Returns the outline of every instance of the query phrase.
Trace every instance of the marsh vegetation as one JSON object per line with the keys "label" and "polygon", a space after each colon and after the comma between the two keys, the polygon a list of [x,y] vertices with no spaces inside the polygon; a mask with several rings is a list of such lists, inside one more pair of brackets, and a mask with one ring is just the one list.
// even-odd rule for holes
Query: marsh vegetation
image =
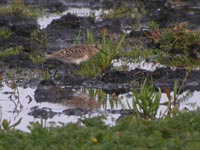
{"label": "marsh vegetation", "polygon": [[[2,88],[7,87],[8,91],[2,93],[9,98],[2,98],[2,102],[9,100],[12,106],[8,112],[1,108],[0,123],[0,149],[123,149],[199,149],[199,110],[192,110],[188,109],[193,92],[199,89],[200,83],[199,79],[200,41],[200,31],[189,29],[187,23],[176,22],[167,26],[161,26],[158,21],[147,19],[145,23],[147,28],[142,28],[144,18],[149,17],[147,7],[141,7],[137,10],[135,6],[121,5],[109,10],[102,9],[99,21],[92,13],[90,17],[80,17],[69,14],[60,19],[54,20],[46,29],[41,29],[35,24],[38,12],[21,0],[17,0],[9,5],[0,8],[0,15],[9,17],[20,16],[27,17],[32,24],[25,25],[23,29],[18,26],[10,25],[10,22],[0,25],[0,56],[1,64],[0,79]],[[58,61],[45,61],[43,57],[46,52],[51,52],[73,44],[79,44],[98,43],[106,54],[99,53],[93,58],[77,67],[69,64],[64,64]],[[28,133],[16,130],[19,125],[25,120],[19,114],[25,110],[38,120],[28,124]],[[130,64],[143,61],[149,62],[153,65],[158,63],[162,66],[150,71],[138,68],[128,69]],[[57,122],[53,120],[55,116],[69,118],[73,116],[78,116],[76,122],[67,124],[63,119]],[[58,104],[66,109],[57,112],[47,106]],[[17,114],[13,122],[4,117],[4,113]],[[20,93],[27,88],[33,87],[37,93]],[[118,67],[113,66],[115,60],[120,60],[123,64]],[[109,116],[114,123],[113,127],[106,122]],[[181,109],[181,104],[186,102],[185,109]],[[125,31],[127,26],[129,32]],[[196,108],[199,104],[194,104]],[[161,106],[165,108],[160,110]],[[141,2],[137,6],[141,6]]]}

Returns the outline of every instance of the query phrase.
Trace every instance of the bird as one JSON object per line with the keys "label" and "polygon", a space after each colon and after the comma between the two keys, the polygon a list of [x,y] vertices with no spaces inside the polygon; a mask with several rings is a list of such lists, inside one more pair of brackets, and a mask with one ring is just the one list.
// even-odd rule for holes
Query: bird
{"label": "bird", "polygon": [[108,54],[102,50],[100,44],[92,43],[94,44],[80,44],[70,47],[64,48],[53,53],[45,55],[45,59],[56,59],[64,63],[72,64],[76,64],[78,65],[83,62],[87,61],[94,56],[99,52],[103,52],[106,56]]}

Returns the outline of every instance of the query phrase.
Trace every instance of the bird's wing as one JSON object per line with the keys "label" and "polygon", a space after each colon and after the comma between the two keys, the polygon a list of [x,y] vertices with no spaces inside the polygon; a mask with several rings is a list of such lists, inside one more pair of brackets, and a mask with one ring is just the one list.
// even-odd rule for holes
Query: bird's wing
{"label": "bird's wing", "polygon": [[63,49],[59,51],[59,56],[61,57],[74,58],[78,58],[83,57],[87,50],[87,48],[83,46],[84,47],[78,46],[74,46],[74,47]]}

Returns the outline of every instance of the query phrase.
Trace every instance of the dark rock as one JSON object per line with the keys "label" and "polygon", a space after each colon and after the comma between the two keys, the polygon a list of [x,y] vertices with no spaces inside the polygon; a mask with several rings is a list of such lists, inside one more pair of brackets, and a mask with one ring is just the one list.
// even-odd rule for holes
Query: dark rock
{"label": "dark rock", "polygon": [[173,25],[174,22],[182,22],[187,21],[191,24],[196,25],[194,24],[198,25],[200,24],[199,19],[199,14],[200,10],[196,9],[197,10],[192,9],[194,5],[195,6],[199,4],[198,3],[196,0],[187,1],[187,0],[180,1],[162,0],[156,1],[152,0],[148,0],[144,2],[145,8],[147,11],[147,15],[149,19],[158,22],[160,25],[160,27],[166,27],[172,25]]}
{"label": "dark rock", "polygon": [[81,116],[87,114],[87,111],[83,109],[79,108],[74,108],[76,109],[67,109],[63,110],[62,114],[68,115],[69,116],[73,116],[71,115],[76,116]]}
{"label": "dark rock", "polygon": [[57,1],[54,1],[50,3],[45,6],[45,7],[49,9],[50,12],[59,12],[57,11],[62,12],[68,8],[61,2]]}
{"label": "dark rock", "polygon": [[151,72],[149,71],[148,71],[141,69],[136,68],[135,70],[127,71],[113,71],[105,73],[105,75],[103,75],[102,80],[103,82],[108,83],[128,83],[132,81],[140,81],[151,76]]}
{"label": "dark rock", "polygon": [[119,114],[124,115],[133,114],[133,111],[129,109],[122,109],[118,110],[115,109],[110,111],[112,114]]}
{"label": "dark rock", "polygon": [[37,29],[39,29],[39,27],[36,20],[32,18],[24,16],[18,15],[20,14],[14,14],[16,15],[4,16],[0,16],[0,26],[3,26],[8,28],[13,32],[20,36],[26,37],[30,37],[31,33]]}
{"label": "dark rock", "polygon": [[6,4],[7,4],[7,0],[1,0],[0,3],[1,5]]}
{"label": "dark rock", "polygon": [[157,80],[162,79],[184,79],[186,75],[186,70],[183,68],[178,68],[174,70],[174,71],[169,68],[157,68],[154,72],[153,70],[152,77]]}
{"label": "dark rock", "polygon": [[110,9],[114,8],[115,3],[113,1],[103,0],[102,1],[102,7],[106,9]]}
{"label": "dark rock", "polygon": [[197,90],[195,91],[200,91],[200,70],[194,70],[196,71],[191,71],[191,73],[189,73],[189,74],[186,81],[184,85],[184,89],[182,90],[188,90],[193,91]]}
{"label": "dark rock", "polygon": [[4,59],[3,60],[7,65],[8,63],[9,68],[16,68],[20,66],[21,67],[27,68],[34,67],[34,65],[31,60],[27,54],[20,54],[18,55],[10,55]]}
{"label": "dark rock", "polygon": [[[83,33],[85,32],[87,28],[92,28],[90,27],[95,26],[95,24],[94,20],[90,17],[78,17],[74,15],[70,14],[68,14],[63,16],[59,19],[53,20],[51,24],[47,26],[47,27],[45,30],[48,36],[48,40],[47,43],[48,47],[48,51],[50,52],[61,49],[62,48],[68,47],[74,42],[80,31],[80,30],[84,32]],[[83,39],[81,36],[81,41],[83,41]]]}
{"label": "dark rock", "polygon": [[130,72],[126,71],[120,71],[122,72],[118,71],[112,71],[114,72],[109,72],[105,74],[102,78],[102,81],[106,83],[126,83],[132,81],[132,77],[130,76]]}
{"label": "dark rock", "polygon": [[38,27],[37,22],[35,19],[17,14],[13,14],[13,15],[4,16],[0,15],[0,27],[1,29],[5,29],[11,31],[12,33],[9,37],[0,39],[0,50],[5,50],[11,48],[13,48],[13,50],[17,49],[17,47],[22,46],[23,48],[23,52],[28,52],[26,53],[21,53],[18,55],[12,56],[14,55],[9,56],[3,60],[3,61],[9,65],[9,67],[17,67],[15,66],[21,67],[25,67],[29,68],[35,66],[30,59],[30,55],[28,53],[38,49],[40,46],[41,48],[41,43],[38,43],[31,41],[31,37],[33,32],[39,29],[39,25]]}
{"label": "dark rock", "polygon": [[24,0],[24,3],[27,5],[42,5],[43,6],[47,5],[52,1],[53,3],[53,0]]}
{"label": "dark rock", "polygon": [[59,114],[57,112],[53,112],[50,108],[43,107],[45,108],[40,108],[37,106],[31,108],[29,113],[27,114],[33,116],[34,118],[38,118],[45,119],[46,120],[50,118],[51,120],[55,115]]}

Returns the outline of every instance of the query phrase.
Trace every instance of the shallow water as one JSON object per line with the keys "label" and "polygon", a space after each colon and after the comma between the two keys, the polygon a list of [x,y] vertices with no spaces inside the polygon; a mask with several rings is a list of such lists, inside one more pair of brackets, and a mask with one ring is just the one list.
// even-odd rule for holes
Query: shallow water
{"label": "shallow water", "polygon": [[[2,116],[1,119],[7,119],[12,124],[16,122],[21,118],[23,118],[20,124],[16,128],[27,132],[29,131],[27,127],[31,122],[42,122],[44,126],[59,126],[71,122],[75,123],[79,123],[80,118],[97,116],[98,115],[103,115],[108,119],[104,121],[109,125],[114,125],[116,120],[121,114],[115,114],[110,112],[110,110],[118,110],[125,109],[123,110],[129,109],[128,103],[132,106],[132,94],[131,92],[124,94],[120,94],[119,96],[115,96],[104,93],[104,91],[102,95],[98,95],[97,89],[86,89],[82,88],[76,91],[88,95],[93,95],[94,101],[101,101],[101,105],[99,109],[88,114],[80,116],[73,115],[69,116],[61,112],[66,109],[72,108],[71,106],[63,103],[57,104],[59,103],[51,103],[45,102],[37,103],[34,99],[34,94],[36,87],[31,88],[29,87],[25,88],[21,87],[17,87],[19,94],[19,99],[23,107],[21,109],[19,105],[17,109],[13,101],[17,102],[17,100],[12,100],[8,97],[13,93],[14,89],[13,89],[6,83],[2,81],[2,86],[0,89],[0,104]],[[189,110],[194,110],[200,107],[200,103],[199,99],[200,95],[200,92],[195,91],[191,97],[185,101],[181,102],[179,108]],[[35,118],[29,114],[33,108],[33,107],[44,108],[50,108],[54,112],[58,112],[52,118],[48,118],[47,120],[39,118]],[[146,69],[154,69],[154,67],[149,67],[155,64],[153,64],[144,62],[140,64],[142,65],[136,64],[129,64],[132,69],[135,67]],[[163,116],[167,108],[166,106],[161,105],[158,110],[157,117]],[[166,94],[162,94],[160,104],[168,101]],[[115,65],[117,66],[121,65],[114,61]],[[33,99],[30,102],[30,96]],[[183,96],[181,95],[178,97],[180,98]],[[187,93],[185,92],[183,95]],[[104,101],[101,99],[105,99]]]}
{"label": "shallow water", "polygon": [[[48,102],[37,103],[34,99],[34,94],[36,87],[31,88],[29,87],[26,88],[18,87],[19,93],[19,99],[23,107],[24,108],[17,107],[17,110],[13,101],[11,101],[9,97],[14,90],[8,86],[4,81],[0,90],[0,95],[1,119],[6,119],[12,123],[10,124],[17,122],[21,118],[23,118],[20,124],[16,128],[27,132],[29,131],[27,127],[31,122],[42,122],[44,126],[52,126],[62,125],[70,122],[77,123],[80,118],[89,117],[95,116],[101,114],[105,115],[107,119],[105,123],[111,126],[115,124],[115,120],[121,115],[117,114],[112,114],[107,110],[114,109],[129,109],[127,102],[131,105],[132,103],[132,99],[131,92],[125,94],[121,94],[114,98],[119,100],[113,102],[113,95],[105,94],[103,98],[107,100],[101,105],[100,110],[93,113],[81,116],[69,116],[62,113],[63,110],[70,108],[70,107],[64,104],[46,103]],[[68,10],[60,14],[47,14],[37,20],[41,28],[45,28],[49,24],[50,24],[53,19],[56,19],[65,14],[70,13],[75,14],[79,16],[89,16],[92,14],[98,19],[101,14],[101,10],[93,10],[89,8],[69,8]],[[137,68],[149,70],[154,70],[159,67],[163,65],[159,64],[150,63],[143,61],[137,63],[125,62],[121,60],[113,60],[113,67],[120,67],[124,65],[128,66],[127,70],[131,70]],[[55,112],[59,112],[53,118],[45,120],[28,115],[31,109],[36,106],[39,108],[51,108]],[[200,105],[199,96],[200,98],[200,92],[193,92],[193,96],[186,101],[180,104],[180,109],[184,109],[193,110],[197,109]],[[157,117],[164,113],[166,109],[166,106],[161,105],[158,110]],[[168,101],[166,95],[162,93],[161,103]],[[87,94],[89,93],[86,88],[79,91]],[[97,94],[95,98],[96,101],[101,100]],[[30,99],[28,95],[33,99],[29,102]],[[94,91],[95,93],[95,88]]]}

